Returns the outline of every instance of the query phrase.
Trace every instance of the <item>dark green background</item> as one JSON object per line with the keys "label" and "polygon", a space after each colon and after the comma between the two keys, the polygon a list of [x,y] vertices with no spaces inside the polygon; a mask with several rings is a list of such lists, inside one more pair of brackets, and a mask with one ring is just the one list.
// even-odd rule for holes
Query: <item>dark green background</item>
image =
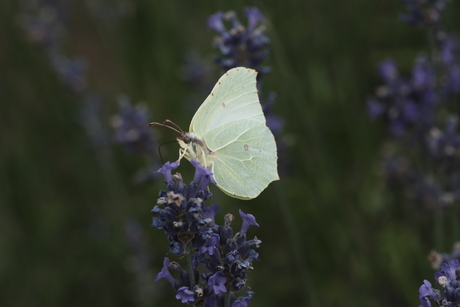
{"label": "dark green background", "polygon": [[[456,238],[447,222],[442,242],[433,239],[433,212],[415,209],[404,196],[398,197],[386,190],[381,172],[381,153],[388,138],[385,126],[368,120],[365,101],[379,83],[375,65],[389,56],[399,61],[402,72],[409,72],[417,54],[427,51],[426,32],[398,22],[403,7],[397,0],[221,1],[138,0],[129,2],[132,11],[125,16],[106,20],[99,18],[81,1],[68,1],[70,17],[63,44],[67,56],[84,56],[88,62],[88,87],[103,98],[103,123],[110,127],[111,117],[118,112],[118,97],[124,93],[136,104],[141,101],[149,107],[152,121],[172,120],[183,127],[188,127],[192,115],[207,92],[199,91],[181,78],[187,52],[194,51],[210,64],[213,83],[222,74],[212,61],[216,51],[210,46],[214,33],[207,29],[206,18],[219,10],[235,10],[244,24],[243,6],[258,6],[269,22],[267,33],[271,40],[269,64],[274,71],[265,78],[264,90],[277,92],[277,97],[273,112],[285,120],[287,126],[278,139],[283,145],[281,181],[273,183],[254,201],[233,200],[212,187],[213,201],[221,204],[223,214],[229,212],[237,216],[234,225],[239,228],[238,208],[255,215],[261,228],[251,227],[249,234],[262,240],[259,259],[247,282],[256,293],[252,306],[418,306],[418,287],[424,278],[433,281],[433,271],[425,258],[432,248],[447,252]],[[181,306],[170,285],[164,280],[152,282],[168,252],[167,241],[160,230],[150,228],[152,208],[159,190],[165,188],[161,180],[136,186],[131,177],[138,169],[148,166],[145,157],[126,154],[122,146],[114,145],[102,154],[92,149],[85,133],[76,120],[81,107],[80,99],[59,80],[43,48],[29,40],[19,23],[20,1],[6,1],[0,5],[0,306]],[[133,272],[132,266],[137,254],[127,244],[125,227],[132,219],[141,225],[144,251],[148,257],[149,269]],[[448,29],[458,32],[460,25],[454,17],[459,8],[458,2],[450,5],[445,21]],[[173,141],[175,134],[157,126],[151,130],[160,142]],[[173,144],[162,147],[166,161],[177,159],[177,147]],[[179,168],[187,183],[192,180],[191,168],[184,165]]]}

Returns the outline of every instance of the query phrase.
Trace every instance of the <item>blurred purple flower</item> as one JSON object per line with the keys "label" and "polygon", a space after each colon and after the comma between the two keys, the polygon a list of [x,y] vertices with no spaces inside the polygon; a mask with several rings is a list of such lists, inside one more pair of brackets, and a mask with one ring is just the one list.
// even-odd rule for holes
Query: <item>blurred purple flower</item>
{"label": "blurred purple flower", "polygon": [[379,66],[379,73],[385,84],[379,87],[376,92],[376,96],[372,97],[367,100],[368,114],[373,119],[383,117],[388,123],[389,130],[395,135],[401,135],[414,126],[420,129],[425,129],[433,124],[433,111],[436,101],[434,75],[434,70],[431,64],[423,57],[418,58],[413,70],[411,79],[407,80],[399,76],[395,62],[392,60],[385,60]]}
{"label": "blurred purple flower", "polygon": [[397,80],[398,75],[398,71],[397,66],[395,61],[391,59],[389,59],[382,61],[378,66],[378,71],[380,76],[386,83],[390,83]]}
{"label": "blurred purple flower", "polygon": [[222,35],[226,35],[227,33],[222,18],[223,20],[224,15],[222,12],[218,12],[208,17],[208,27],[212,29],[218,33]]}
{"label": "blurred purple flower", "polygon": [[460,136],[457,132],[458,122],[458,117],[452,116],[447,119],[445,130],[442,131],[434,126],[427,135],[427,146],[431,157],[434,163],[444,172],[448,175],[457,172],[460,167]]}
{"label": "blurred purple flower", "polygon": [[418,27],[436,27],[439,23],[442,17],[446,5],[449,0],[400,0],[405,4],[406,8],[406,12],[400,15],[400,19],[404,22]]}
{"label": "blurred purple flower", "polygon": [[443,91],[448,98],[452,93],[460,94],[460,43],[458,39],[452,35],[449,35],[441,32],[438,36],[440,53],[441,60],[445,68],[446,75],[443,82],[444,87]]}
{"label": "blurred purple flower", "polygon": [[20,21],[23,28],[32,40],[36,42],[49,51],[60,47],[62,38],[64,37],[66,24],[69,18],[68,7],[64,2],[56,0],[41,0],[37,1],[21,1],[21,17]]}
{"label": "blurred purple flower", "polygon": [[255,30],[257,25],[263,22],[264,22],[265,19],[260,10],[255,7],[249,7],[244,9],[245,14],[248,20],[248,31],[252,31]]}
{"label": "blurred purple flower", "polygon": [[[264,18],[260,11],[256,8],[245,8],[245,14],[248,20],[248,27],[243,26],[233,11],[225,12],[227,13],[218,12],[212,15],[208,19],[208,27],[219,34],[214,40],[214,46],[220,51],[220,55],[216,57],[216,61],[221,67],[225,71],[235,67],[242,66],[252,68],[258,71],[258,81],[271,70],[267,67],[261,66],[262,62],[268,57],[268,50],[265,48],[269,45],[269,40],[265,33]],[[224,24],[230,25],[228,29]]]}
{"label": "blurred purple flower", "polygon": [[80,99],[82,104],[79,121],[83,126],[94,148],[102,153],[101,158],[102,163],[105,163],[107,153],[106,148],[109,143],[108,132],[101,118],[101,101],[99,97],[93,93],[89,91],[87,83],[87,66],[83,57],[69,58],[64,52],[63,39],[66,32],[67,22],[70,16],[68,3],[56,0],[44,0],[28,1],[26,0],[21,2],[21,24],[23,28],[32,40],[41,46],[45,51],[52,66],[63,83],[75,93]]}
{"label": "blurred purple flower", "polygon": [[148,128],[150,115],[147,108],[143,106],[139,106],[133,107],[125,96],[120,98],[119,104],[120,108],[120,113],[113,118],[112,125],[115,130],[115,141],[124,145],[126,150],[130,153],[135,154],[145,152],[151,157],[155,156],[154,150],[155,148],[155,142],[152,134],[152,130]]}
{"label": "blurred purple flower", "polygon": [[69,87],[76,93],[81,93],[87,89],[87,78],[86,74],[87,70],[87,66],[85,60],[81,57],[73,59],[70,59],[62,54],[53,52],[51,59],[54,68],[60,77],[63,83]]}
{"label": "blurred purple flower", "polygon": [[180,288],[179,287],[176,297],[178,299],[183,303],[193,302],[195,300],[194,297],[193,292],[188,289],[189,288],[184,286]]}

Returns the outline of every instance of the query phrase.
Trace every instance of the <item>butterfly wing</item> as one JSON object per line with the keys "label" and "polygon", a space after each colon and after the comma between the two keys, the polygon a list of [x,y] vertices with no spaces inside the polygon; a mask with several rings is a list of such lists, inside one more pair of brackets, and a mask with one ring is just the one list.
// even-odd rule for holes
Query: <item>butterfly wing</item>
{"label": "butterfly wing", "polygon": [[210,94],[197,111],[192,120],[190,127],[190,131],[195,133],[199,138],[203,137],[205,133],[212,129],[236,120],[243,119],[252,119],[265,124],[265,118],[260,104],[256,86],[256,79],[257,71],[242,67],[238,67],[230,70],[221,77],[214,87]]}
{"label": "butterfly wing", "polygon": [[213,173],[218,187],[230,196],[242,199],[251,199],[257,197],[268,185],[271,182],[279,179],[277,171],[277,155],[276,144],[273,135],[267,126],[259,121],[251,119],[240,119],[229,122],[207,131],[204,135],[208,148],[215,152]]}

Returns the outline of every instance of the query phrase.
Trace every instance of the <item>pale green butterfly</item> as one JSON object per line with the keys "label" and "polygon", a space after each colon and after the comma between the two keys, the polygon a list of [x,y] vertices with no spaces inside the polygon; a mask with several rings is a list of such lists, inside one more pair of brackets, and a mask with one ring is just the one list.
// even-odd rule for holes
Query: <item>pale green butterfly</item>
{"label": "pale green butterfly", "polygon": [[196,112],[190,124],[190,132],[186,133],[171,121],[167,120],[164,122],[172,124],[180,130],[156,122],[149,125],[162,125],[179,132],[181,136],[177,138],[180,145],[179,160],[183,157],[189,160],[194,159],[206,167],[210,167],[217,185],[225,193],[236,198],[246,200],[256,198],[272,181],[279,180],[277,169],[277,150],[274,136],[266,125],[266,120],[258,96],[256,85],[257,71],[242,67],[238,67],[230,70],[221,77],[207,98]]}

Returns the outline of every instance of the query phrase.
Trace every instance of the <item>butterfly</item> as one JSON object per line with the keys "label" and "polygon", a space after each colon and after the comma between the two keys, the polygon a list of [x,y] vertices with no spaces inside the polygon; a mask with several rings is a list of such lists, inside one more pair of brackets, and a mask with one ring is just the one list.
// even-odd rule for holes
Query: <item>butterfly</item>
{"label": "butterfly", "polygon": [[[272,181],[279,180],[277,168],[277,148],[273,134],[266,125],[266,120],[259,99],[256,84],[257,71],[242,67],[237,67],[226,72],[218,81],[209,95],[196,112],[191,121],[189,132],[185,132],[170,120],[166,120],[163,124],[153,122],[149,125],[161,125],[177,131],[180,135],[177,139],[180,145],[179,160],[183,158],[196,160],[206,167],[210,167],[217,186],[226,194],[239,199],[248,200],[257,197]],[[164,124],[164,123],[173,124],[176,128]]]}

